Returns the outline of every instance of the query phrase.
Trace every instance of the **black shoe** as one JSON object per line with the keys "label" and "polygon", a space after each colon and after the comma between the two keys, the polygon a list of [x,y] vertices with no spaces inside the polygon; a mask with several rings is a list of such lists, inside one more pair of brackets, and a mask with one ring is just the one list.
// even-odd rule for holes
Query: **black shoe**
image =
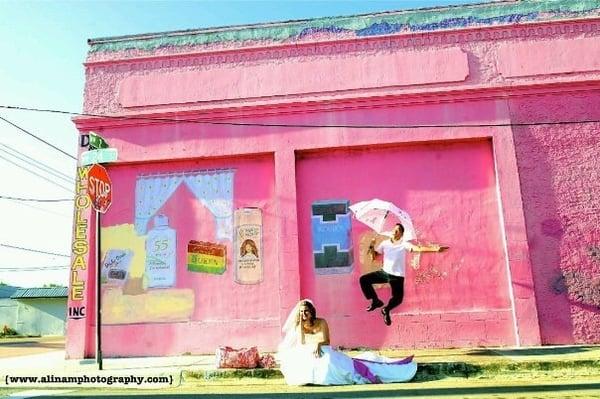
{"label": "black shoe", "polygon": [[374,300],[373,299],[371,305],[368,306],[366,310],[369,312],[370,312],[384,305],[384,304],[381,300],[377,299]]}
{"label": "black shoe", "polygon": [[392,323],[389,311],[386,308],[380,309],[383,316],[384,322],[387,326],[390,326]]}

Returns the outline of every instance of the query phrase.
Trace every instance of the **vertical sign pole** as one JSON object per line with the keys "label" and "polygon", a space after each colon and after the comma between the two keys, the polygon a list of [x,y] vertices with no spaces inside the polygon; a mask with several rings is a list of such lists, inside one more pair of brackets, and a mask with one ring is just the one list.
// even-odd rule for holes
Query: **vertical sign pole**
{"label": "vertical sign pole", "polygon": [[95,164],[88,170],[88,193],[93,207],[96,211],[96,227],[95,244],[96,266],[96,359],[100,370],[102,370],[101,324],[102,326],[101,303],[101,297],[102,283],[101,279],[102,273],[101,266],[101,217],[100,213],[105,213],[109,206],[112,200],[112,195],[111,190],[112,184],[106,170],[99,164]]}
{"label": "vertical sign pole", "polygon": [[101,254],[100,250],[101,246],[100,231],[100,212],[96,209],[96,233],[95,237],[96,245],[96,272],[97,276],[96,289],[96,311],[97,309],[96,318],[96,357],[99,369],[99,370],[103,370],[102,360],[101,339]]}

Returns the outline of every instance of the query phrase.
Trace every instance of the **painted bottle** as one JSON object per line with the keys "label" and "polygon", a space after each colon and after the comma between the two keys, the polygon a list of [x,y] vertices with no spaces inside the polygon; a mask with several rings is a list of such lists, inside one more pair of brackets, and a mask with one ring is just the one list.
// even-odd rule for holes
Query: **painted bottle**
{"label": "painted bottle", "polygon": [[263,254],[262,241],[262,214],[260,209],[256,208],[243,208],[235,211],[234,216],[236,236],[236,243],[234,251],[236,261],[235,276],[235,281],[240,284],[257,284],[261,282],[263,278],[263,262],[262,258]]}
{"label": "painted bottle", "polygon": [[154,218],[154,225],[153,229],[149,231],[146,240],[146,256],[145,271],[147,279],[148,288],[165,288],[175,286],[176,270],[176,231],[168,226],[168,216],[160,214]]}

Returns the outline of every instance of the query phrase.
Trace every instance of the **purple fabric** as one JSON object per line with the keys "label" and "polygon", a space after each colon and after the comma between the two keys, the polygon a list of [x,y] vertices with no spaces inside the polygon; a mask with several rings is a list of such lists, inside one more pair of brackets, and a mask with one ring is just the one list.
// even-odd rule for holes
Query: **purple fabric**
{"label": "purple fabric", "polygon": [[355,371],[362,377],[372,383],[381,383],[380,379],[375,375],[371,371],[365,363],[379,364],[398,365],[408,364],[413,361],[414,355],[405,358],[397,361],[391,362],[383,362],[361,359],[352,358]]}
{"label": "purple fabric", "polygon": [[362,377],[372,383],[379,383],[381,382],[378,377],[371,373],[371,372],[367,365],[363,363],[359,360],[352,358],[355,371]]}
{"label": "purple fabric", "polygon": [[365,362],[379,364],[392,364],[397,365],[408,364],[412,362],[414,357],[414,354],[403,359],[391,362],[380,361],[376,361],[363,359],[354,359],[353,357],[353,360],[358,360],[361,362]]}

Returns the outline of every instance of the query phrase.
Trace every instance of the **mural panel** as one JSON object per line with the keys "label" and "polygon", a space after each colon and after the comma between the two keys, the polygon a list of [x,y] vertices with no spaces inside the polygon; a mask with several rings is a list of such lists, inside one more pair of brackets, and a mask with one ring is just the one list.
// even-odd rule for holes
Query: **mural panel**
{"label": "mural panel", "polygon": [[211,211],[217,225],[217,239],[232,239],[233,192],[234,170],[202,170],[200,171],[138,176],[136,183],[136,202],[135,206],[136,212],[135,220],[136,230],[140,236],[145,234],[150,220],[173,194],[183,182],[199,201]]}
{"label": "mural panel", "polygon": [[154,288],[158,287],[165,288],[173,287],[175,285],[176,265],[176,231],[168,226],[168,216],[160,214],[154,218],[154,228],[148,232],[145,246],[146,252],[145,273],[148,282],[147,284],[148,288]]}
{"label": "mural panel", "polygon": [[[102,272],[103,293],[102,304],[103,324],[122,324],[179,321],[187,321],[191,319],[194,310],[195,298],[194,291],[190,289],[164,287],[169,282],[165,278],[175,273],[164,268],[147,269],[147,236],[137,236],[133,223],[102,228],[103,253]],[[165,223],[163,218],[159,223]],[[161,250],[165,246],[161,243]],[[153,279],[153,286],[149,285]]]}
{"label": "mural panel", "polygon": [[[196,289],[189,286],[195,275],[202,274],[222,275],[226,272],[227,256],[227,245],[233,242],[233,195],[234,169],[212,169],[136,176],[135,189],[135,208],[133,224],[128,223],[102,228],[102,237],[104,258],[102,269],[103,293],[103,323],[108,324],[150,323],[188,321],[199,316],[196,312]],[[178,206],[176,213],[167,204],[180,187],[188,191],[189,196],[207,210],[208,220],[202,220],[202,224],[214,226],[208,241],[197,241],[188,236],[197,230],[186,226],[182,237],[182,224],[173,223],[186,209]],[[182,245],[184,253],[178,257],[178,241],[188,241],[187,249]]]}
{"label": "mural panel", "polygon": [[262,213],[260,209],[256,208],[244,208],[236,210],[234,215],[236,235],[236,243],[235,248],[238,250],[236,258],[235,281],[241,284],[256,284],[261,282],[263,277],[263,266],[262,259],[263,255],[262,240]]}
{"label": "mural panel", "polygon": [[353,249],[351,235],[351,223],[349,205],[349,200],[320,200],[313,203],[311,208],[312,212],[311,221],[313,249],[313,254],[315,270],[319,274],[351,273],[353,262]]}
{"label": "mural panel", "polygon": [[[486,338],[488,344],[514,344],[510,299],[497,199],[497,191],[492,147],[489,141],[460,142],[316,152],[297,154],[296,168],[297,180],[298,226],[301,293],[319,304],[319,313],[328,315],[328,323],[337,330],[336,341],[345,346],[365,345],[374,347],[419,345],[420,339],[460,346],[465,338],[462,320],[468,320],[469,314],[477,312],[480,326],[493,319],[498,327]],[[367,257],[367,250],[372,238],[380,239],[364,224],[353,221],[351,246],[356,258],[351,273],[323,274],[331,264],[325,254],[327,245],[337,248],[324,238],[330,235],[339,240],[340,229],[333,220],[343,220],[345,201],[323,201],[342,197],[353,203],[374,198],[388,200],[410,213],[421,244],[442,242],[452,249],[442,254],[414,253],[407,257],[403,303],[392,312],[393,326],[397,324],[401,334],[392,334],[381,318],[381,313],[363,311],[369,303],[362,294],[359,283],[360,276],[380,267],[381,257],[372,260]],[[422,324],[436,326],[420,335],[411,334],[405,327],[416,320],[422,320]],[[432,321],[447,313],[459,320],[448,328]],[[391,295],[389,284],[377,291],[382,301],[387,302]]]}
{"label": "mural panel", "polygon": [[101,268],[101,278],[102,284],[108,284],[120,286],[123,286],[128,277],[130,264],[133,256],[133,251],[126,249],[111,249],[106,251]]}
{"label": "mural panel", "polygon": [[226,269],[227,260],[226,253],[226,247],[223,245],[207,242],[203,242],[193,240],[189,242],[187,250],[188,251],[187,266],[187,271],[215,274],[223,274]]}

